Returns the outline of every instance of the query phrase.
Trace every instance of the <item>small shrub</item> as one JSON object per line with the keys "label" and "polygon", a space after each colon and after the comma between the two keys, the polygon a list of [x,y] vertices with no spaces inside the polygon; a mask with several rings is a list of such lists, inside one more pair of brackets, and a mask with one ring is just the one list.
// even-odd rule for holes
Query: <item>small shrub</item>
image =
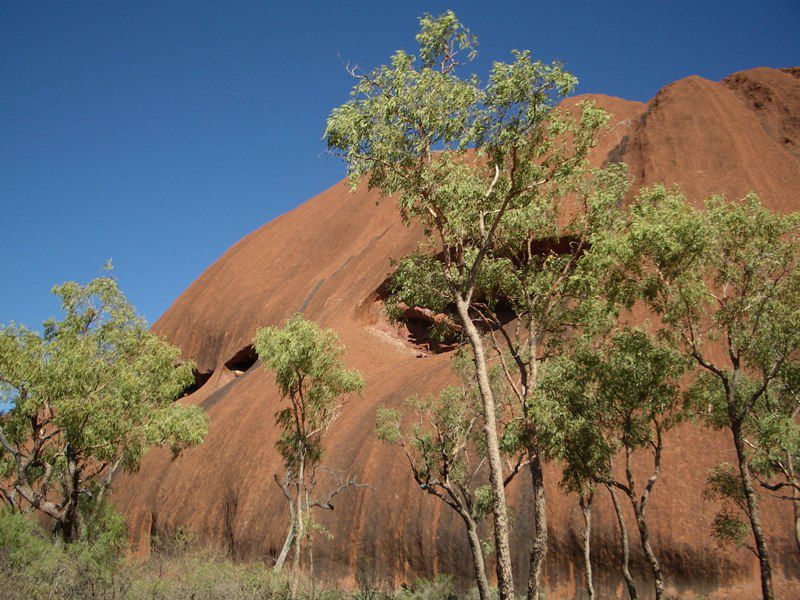
{"label": "small shrub", "polygon": [[127,578],[123,573],[123,560],[127,546],[127,535],[122,518],[108,508],[102,507],[91,521],[87,523],[84,540],[67,545],[48,536],[36,521],[28,516],[12,513],[6,510],[0,511],[0,585],[5,597],[10,599],[67,598],[105,598],[127,589]]}
{"label": "small shrub", "polygon": [[433,580],[417,579],[411,587],[403,589],[395,595],[395,600],[459,600],[459,596],[453,590],[450,577],[442,575],[437,575]]}

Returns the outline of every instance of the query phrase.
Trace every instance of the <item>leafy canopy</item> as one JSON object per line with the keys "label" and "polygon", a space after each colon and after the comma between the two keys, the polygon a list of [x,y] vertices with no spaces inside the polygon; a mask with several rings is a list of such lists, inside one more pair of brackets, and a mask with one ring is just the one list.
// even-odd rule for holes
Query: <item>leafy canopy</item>
{"label": "leafy canopy", "polygon": [[45,322],[42,335],[13,323],[0,329],[0,403],[12,408],[0,418],[0,479],[12,482],[7,498],[17,492],[31,504],[38,505],[55,485],[62,498],[56,502],[60,511],[73,501],[69,496],[94,494],[110,484],[110,477],[118,467],[135,471],[144,453],[152,446],[168,445],[175,451],[201,443],[208,429],[203,409],[174,402],[194,380],[192,363],[180,362],[180,350],[148,331],[145,321],[137,315],[113,278],[104,275],[83,286],[72,281],[52,288],[61,301],[64,318]]}
{"label": "leafy canopy", "polygon": [[542,372],[538,389],[531,400],[532,418],[539,423],[544,447],[551,456],[564,461],[563,486],[575,492],[588,483],[612,478],[611,462],[618,452],[651,448],[660,452],[663,434],[685,417],[679,384],[688,364],[678,350],[663,343],[642,328],[623,327],[611,336],[592,339],[587,338],[575,340],[573,350],[547,362]]}
{"label": "leafy canopy", "polygon": [[[617,241],[615,249],[623,269],[617,290],[641,294],[666,325],[665,332],[676,345],[680,345],[707,374],[698,379],[694,394],[709,423],[717,427],[743,423],[773,385],[788,381],[786,375],[800,342],[800,213],[781,215],[766,209],[755,194],[751,194],[739,202],[726,202],[722,197],[711,197],[700,210],[693,208],[679,191],[657,186],[642,192],[631,208],[631,219],[622,239]],[[713,351],[716,344],[722,344],[723,354]]]}
{"label": "leafy canopy", "polygon": [[[720,377],[723,370],[743,368],[773,379],[800,343],[800,213],[781,215],[766,209],[754,193],[739,202],[727,202],[720,196],[710,198],[700,210],[691,207],[679,191],[656,186],[642,193],[632,208],[633,218],[624,243],[619,246],[636,283],[647,301],[670,327],[676,341],[681,342],[700,365]],[[727,361],[713,360],[706,346],[718,340],[726,346]]]}
{"label": "leafy canopy", "polygon": [[[477,40],[450,11],[438,17],[422,16],[418,57],[399,49],[387,64],[363,74],[352,68],[356,81],[350,101],[331,112],[324,137],[330,150],[345,159],[353,187],[363,178],[385,195],[397,194],[400,211],[406,221],[419,221],[443,254],[436,256],[417,256],[405,265],[421,272],[419,279],[433,284],[420,289],[427,293],[460,291],[469,297],[482,262],[496,235],[529,222],[532,216],[551,216],[550,208],[537,201],[546,196],[561,196],[575,189],[577,180],[587,170],[586,155],[609,116],[589,102],[582,104],[578,118],[554,108],[558,100],[573,90],[577,80],[557,63],[548,65],[533,60],[528,52],[515,51],[511,63],[495,62],[485,84],[472,75],[461,76],[462,61],[468,62],[475,56]],[[424,305],[433,309],[437,299],[429,297]],[[517,217],[505,217],[517,211]]]}
{"label": "leafy canopy", "polygon": [[283,327],[265,327],[258,330],[255,336],[254,345],[261,362],[275,373],[276,382],[283,397],[290,400],[290,406],[277,412],[277,422],[283,432],[277,446],[288,468],[295,469],[300,458],[309,463],[318,463],[322,456],[322,438],[333,421],[338,417],[345,395],[361,391],[365,382],[358,371],[346,369],[343,360],[344,348],[339,343],[337,334],[333,330],[324,328],[298,314],[286,321]]}

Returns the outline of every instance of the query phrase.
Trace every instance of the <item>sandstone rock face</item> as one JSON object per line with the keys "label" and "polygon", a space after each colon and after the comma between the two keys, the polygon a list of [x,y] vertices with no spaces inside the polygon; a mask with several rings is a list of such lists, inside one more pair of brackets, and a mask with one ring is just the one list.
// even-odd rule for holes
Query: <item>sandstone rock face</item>
{"label": "sandstone rock face", "polygon": [[[374,439],[375,409],[384,405],[398,405],[407,395],[436,392],[450,380],[449,353],[429,354],[411,332],[386,322],[376,302],[378,291],[392,269],[390,261],[413,250],[421,233],[402,224],[393,202],[363,188],[351,194],[343,181],[244,238],[208,268],[153,326],[198,364],[200,387],[185,399],[205,407],[212,421],[206,443],[173,460],[167,452],[150,452],[137,474],[118,478],[115,500],[127,516],[135,538],[144,550],[150,534],[188,525],[203,540],[229,550],[237,558],[271,560],[279,553],[287,528],[287,508],[272,475],[281,471],[273,417],[281,403],[270,375],[258,366],[250,344],[257,327],[277,324],[298,311],[339,333],[350,365],[361,370],[367,382],[363,397],[350,403],[327,439],[329,465],[355,474],[375,489],[354,491],[340,498],[334,511],[317,515],[333,537],[315,544],[316,571],[348,585],[358,570],[397,583],[444,571],[466,586],[471,578],[469,552],[461,524],[450,509],[415,487],[402,454]],[[613,115],[612,128],[596,148],[595,162],[626,161],[637,186],[658,182],[678,184],[697,202],[716,192],[735,199],[754,189],[772,210],[800,210],[800,68],[744,70],[718,83],[691,76],[663,88],[647,105],[599,95],[592,97]],[[757,562],[747,550],[718,550],[709,534],[715,508],[699,494],[708,467],[734,457],[732,443],[723,433],[707,433],[689,424],[669,435],[662,477],[654,491],[649,510],[655,543],[674,593],[687,597],[752,598],[759,594]],[[555,597],[581,596],[580,518],[575,499],[559,492],[557,469],[547,471],[551,540],[547,578]],[[775,568],[778,597],[800,597],[800,561],[794,546],[790,505],[764,499],[764,518]],[[624,595],[618,565],[617,528],[610,503],[603,493],[596,505],[594,549],[599,588]],[[531,521],[529,478],[522,473],[510,487],[515,521],[512,544],[518,583],[525,581]],[[637,578],[648,580],[635,532],[630,531]],[[649,461],[642,456],[642,474]]]}

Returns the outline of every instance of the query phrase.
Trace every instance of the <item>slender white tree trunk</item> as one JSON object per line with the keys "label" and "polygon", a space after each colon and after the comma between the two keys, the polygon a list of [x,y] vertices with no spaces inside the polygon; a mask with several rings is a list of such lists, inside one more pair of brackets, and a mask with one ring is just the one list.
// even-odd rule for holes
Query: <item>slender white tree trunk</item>
{"label": "slender white tree trunk", "polygon": [[792,500],[794,515],[794,527],[795,539],[798,552],[798,555],[800,555],[800,496],[797,491],[797,490],[793,488],[793,495]]}
{"label": "slender white tree trunk", "polygon": [[[294,514],[292,514],[290,526],[282,549],[273,568],[276,572],[280,572],[282,569],[293,543],[295,535],[295,519]],[[294,513],[294,508],[292,508],[292,513]]]}
{"label": "slender white tree trunk", "polygon": [[479,333],[469,315],[469,307],[463,298],[457,296],[456,304],[459,315],[472,347],[478,385],[483,405],[483,411],[492,496],[498,589],[500,600],[514,600],[514,590],[511,557],[509,543],[509,529],[507,511],[507,503],[504,486],[503,468],[497,431],[496,407],[489,381],[483,344]]}
{"label": "slender white tree trunk", "polygon": [[297,492],[296,501],[296,532],[294,561],[290,592],[292,600],[296,600],[300,576],[300,568],[302,549],[302,543],[304,535],[304,527],[305,515],[303,512],[303,491],[305,487],[304,457],[301,452],[298,470]]}
{"label": "slender white tree trunk", "polygon": [[485,568],[485,563],[476,524],[473,518],[466,511],[462,511],[461,516],[465,523],[467,530],[470,549],[472,554],[473,564],[480,600],[490,600],[491,594]]}
{"label": "slender white tree trunk", "polygon": [[593,583],[591,557],[591,505],[593,497],[593,492],[586,494],[581,492],[579,502],[584,521],[583,536],[583,553],[584,565],[585,583],[588,596],[590,600],[594,600],[595,594]]}
{"label": "slender white tree trunk", "polygon": [[741,431],[741,424],[736,423],[731,427],[738,460],[742,489],[747,505],[747,511],[755,541],[760,567],[761,588],[763,600],[774,600],[771,564],[766,539],[761,524],[758,500],[753,484],[745,448],[744,438]]}
{"label": "slender white tree trunk", "polygon": [[547,550],[548,538],[545,488],[541,461],[537,448],[530,446],[528,452],[530,459],[530,467],[534,507],[534,524],[535,528],[534,537],[531,545],[529,561],[529,575],[527,595],[527,600],[540,600],[545,597],[545,592],[543,580],[544,566]]}
{"label": "slender white tree trunk", "polygon": [[620,529],[620,536],[622,551],[622,573],[628,589],[629,596],[631,600],[638,600],[638,594],[629,568],[630,558],[630,553],[628,533],[623,513],[621,507],[617,498],[615,489],[608,484],[606,487],[611,497]]}

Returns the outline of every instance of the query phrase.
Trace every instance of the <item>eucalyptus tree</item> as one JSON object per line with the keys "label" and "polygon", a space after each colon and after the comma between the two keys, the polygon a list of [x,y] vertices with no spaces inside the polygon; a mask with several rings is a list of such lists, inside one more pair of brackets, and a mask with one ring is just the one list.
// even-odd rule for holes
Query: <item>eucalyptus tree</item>
{"label": "eucalyptus tree", "polygon": [[[574,165],[569,175],[561,179],[559,188],[541,194],[522,209],[510,212],[478,281],[481,294],[474,302],[474,311],[486,331],[493,358],[498,361],[520,409],[519,440],[529,455],[536,534],[530,552],[528,596],[536,599],[544,594],[542,579],[547,543],[546,497],[543,474],[543,463],[552,449],[548,448],[546,425],[552,405],[540,406],[541,396],[534,393],[539,383],[539,373],[549,360],[570,350],[576,335],[596,336],[611,327],[617,316],[618,304],[606,296],[604,289],[605,274],[614,256],[608,252],[608,239],[613,237],[623,215],[617,208],[628,186],[625,165],[615,164],[603,170],[591,169],[584,163]],[[589,493],[586,488],[579,486],[572,491]],[[505,314],[509,309],[515,319],[510,322]]]}
{"label": "eucalyptus tree", "polygon": [[97,509],[117,470],[135,471],[146,451],[153,446],[170,446],[174,452],[202,443],[207,431],[207,419],[201,408],[174,402],[194,380],[192,363],[179,362],[180,350],[148,331],[145,321],[137,315],[113,278],[104,275],[83,286],[71,281],[53,288],[53,293],[60,298],[64,318],[45,322],[42,334],[12,323],[0,329],[0,403],[11,408],[0,420],[0,480],[6,502],[18,510],[35,509],[53,520],[64,541],[75,541],[82,533],[82,516]]}
{"label": "eucalyptus tree", "polygon": [[[465,353],[459,351],[453,361],[453,366],[461,381],[460,385],[448,386],[436,395],[421,398],[414,396],[407,399],[403,409],[379,408],[377,415],[377,434],[379,439],[399,446],[403,451],[415,481],[421,490],[439,499],[456,512],[463,521],[467,534],[480,600],[492,598],[486,573],[484,553],[478,529],[479,523],[488,510],[485,465],[486,461],[485,444],[479,433],[481,419],[480,398],[475,385],[474,369],[470,369]],[[525,452],[516,441],[517,437],[515,416],[509,403],[501,401],[498,406],[498,417],[501,424],[501,444],[505,466],[503,482],[506,487],[526,464]],[[503,378],[496,367],[489,371],[495,398],[502,399],[506,396]]]}
{"label": "eucalyptus tree", "polygon": [[[794,361],[782,369],[780,374],[770,382],[761,399],[754,404],[751,416],[746,421],[744,427],[746,433],[745,442],[748,449],[749,468],[762,490],[777,499],[790,502],[793,510],[794,534],[797,551],[800,556],[800,474],[798,464],[800,460],[800,426],[797,420],[800,409],[798,390],[800,370]],[[722,547],[730,543],[749,549],[758,557],[756,549],[749,542],[752,536],[742,517],[747,518],[748,512],[747,502],[734,467],[726,462],[714,467],[708,474],[705,495],[721,503],[721,508],[715,517],[711,532]]]}
{"label": "eucalyptus tree", "polygon": [[751,465],[762,488],[771,492],[774,497],[791,502],[794,519],[794,535],[799,558],[800,556],[800,424],[798,420],[800,413],[800,365],[795,360],[781,368],[778,376],[771,382],[763,396],[763,401],[755,403],[752,424],[748,427],[752,432],[748,444],[751,449]]}
{"label": "eucalyptus tree", "polygon": [[772,570],[767,542],[761,523],[758,497],[746,435],[762,404],[765,416],[774,414],[768,403],[769,390],[800,346],[800,270],[798,266],[800,214],[779,215],[765,208],[753,193],[740,202],[729,203],[720,197],[709,198],[702,210],[693,209],[677,190],[668,191],[658,186],[642,192],[632,208],[632,218],[620,250],[627,262],[626,275],[643,291],[646,302],[660,317],[675,344],[680,344],[702,371],[692,391],[704,419],[710,426],[730,431],[737,458],[738,475],[759,562],[763,598],[773,599]]}
{"label": "eucalyptus tree", "polygon": [[[286,321],[283,327],[265,327],[257,330],[254,341],[254,348],[264,367],[274,372],[276,383],[282,396],[290,404],[276,413],[276,422],[281,434],[276,446],[283,460],[285,470],[283,480],[276,474],[274,478],[289,502],[290,520],[288,534],[275,568],[280,570],[292,546],[295,550],[291,590],[292,597],[296,597],[304,537],[308,534],[311,508],[333,510],[333,497],[352,487],[366,487],[351,477],[340,478],[321,464],[324,453],[323,439],[340,415],[342,407],[350,395],[362,391],[364,383],[359,371],[346,368],[343,359],[344,349],[333,330],[321,327],[298,314]],[[322,500],[310,497],[322,472],[330,472],[334,474],[333,490]]]}
{"label": "eucalyptus tree", "polygon": [[[495,402],[487,372],[487,349],[482,335],[484,318],[475,305],[481,294],[479,283],[498,248],[497,241],[504,231],[532,214],[544,218],[547,208],[574,188],[574,181],[586,171],[586,155],[609,117],[589,103],[583,105],[578,118],[556,108],[558,100],[572,91],[577,80],[557,63],[546,65],[532,59],[528,52],[515,51],[511,63],[495,62],[484,85],[472,74],[461,75],[464,64],[476,56],[477,40],[450,11],[436,18],[425,14],[420,20],[418,57],[399,49],[387,64],[365,73],[349,68],[356,81],[349,101],[331,112],[325,133],[328,149],[345,159],[352,187],[363,179],[387,196],[395,193],[402,218],[408,223],[420,223],[427,242],[417,253],[403,261],[397,280],[410,305],[454,312],[471,347],[481,399],[491,487],[498,586],[501,598],[511,598],[514,588],[508,537],[509,526]],[[541,544],[547,528],[540,510],[537,539],[532,546],[532,567],[528,595],[536,598],[541,592],[541,567],[546,547]]]}
{"label": "eucalyptus tree", "polygon": [[585,586],[589,598],[595,597],[592,572],[591,547],[592,504],[594,500],[600,474],[605,474],[613,449],[604,436],[600,426],[600,411],[602,407],[597,397],[595,381],[597,360],[595,355],[590,352],[585,338],[580,337],[574,342],[571,351],[546,362],[540,372],[535,391],[540,449],[548,460],[560,460],[562,467],[561,486],[567,493],[576,493],[583,520],[582,543]]}
{"label": "eucalyptus tree", "polygon": [[[637,598],[637,591],[629,571],[627,531],[614,489],[619,490],[628,498],[634,514],[643,550],[653,573],[656,599],[664,596],[664,578],[660,564],[651,543],[647,513],[648,501],[659,477],[662,464],[665,433],[683,418],[682,396],[679,390],[679,382],[687,363],[680,352],[663,344],[643,330],[620,326],[611,335],[585,336],[574,341],[572,349],[546,365],[536,391],[542,411],[538,415],[544,447],[563,462],[562,485],[578,494],[585,524],[584,549],[588,593],[592,596],[589,540],[591,520],[591,502],[596,485],[605,485],[611,494],[621,531],[623,552],[622,570],[631,598]],[[643,450],[651,452],[653,464],[650,475],[643,488],[639,487],[632,468],[634,453]],[[624,456],[624,476],[620,478],[613,462],[619,452]]]}
{"label": "eucalyptus tree", "polygon": [[[624,478],[617,477],[610,459],[607,472],[601,478],[601,482],[620,490],[628,498],[634,514],[641,544],[654,578],[654,592],[657,600],[664,596],[664,577],[660,562],[652,546],[647,515],[648,501],[658,480],[662,466],[665,434],[685,417],[679,384],[687,365],[685,359],[678,350],[653,338],[642,329],[624,329],[613,336],[598,365],[598,397],[601,403],[600,424],[605,433],[624,457]],[[635,477],[632,464],[634,453],[642,450],[652,453],[652,467],[649,478],[640,489]],[[630,591],[631,582],[625,577]]]}

